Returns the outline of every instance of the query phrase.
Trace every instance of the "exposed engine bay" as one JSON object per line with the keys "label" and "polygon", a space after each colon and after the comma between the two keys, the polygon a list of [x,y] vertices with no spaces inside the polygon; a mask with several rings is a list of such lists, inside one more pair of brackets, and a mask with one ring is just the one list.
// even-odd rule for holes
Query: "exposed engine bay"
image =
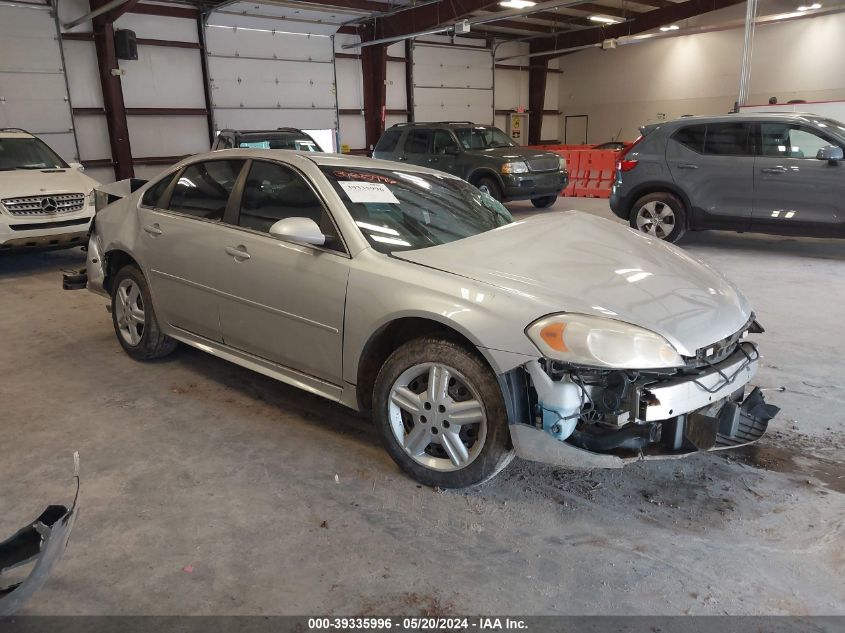
{"label": "exposed engine bay", "polygon": [[[777,414],[779,408],[766,403],[758,387],[746,393],[746,387],[756,372],[760,356],[755,344],[744,339],[750,333],[763,332],[754,319],[734,335],[698,351],[695,357],[685,358],[686,366],[669,370],[635,370],[590,368],[548,359],[535,360],[523,365],[527,376],[518,406],[527,415],[529,424],[511,424],[511,432],[517,452],[525,458],[549,462],[549,453],[544,447],[542,456],[534,456],[540,438],[530,431],[538,430],[570,448],[584,452],[617,457],[618,461],[595,463],[585,458],[583,467],[620,465],[633,459],[680,456],[698,451],[728,448],[756,441],[765,433],[769,420]],[[579,468],[560,455],[551,462]],[[508,381],[512,395],[521,381]]]}

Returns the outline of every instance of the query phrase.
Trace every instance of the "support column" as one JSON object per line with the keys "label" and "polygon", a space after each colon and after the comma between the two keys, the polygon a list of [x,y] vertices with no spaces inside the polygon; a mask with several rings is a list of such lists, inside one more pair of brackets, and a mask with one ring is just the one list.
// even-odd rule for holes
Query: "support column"
{"label": "support column", "polygon": [[371,152],[384,131],[385,123],[387,49],[386,45],[382,44],[365,47],[361,49],[361,63],[364,88],[365,134],[367,151]]}
{"label": "support column", "polygon": [[[120,180],[134,177],[134,173],[125,107],[120,76],[111,72],[119,68],[115,51],[113,22],[110,18],[110,12],[92,19],[92,23],[106,119],[116,179]],[[89,0],[92,11],[105,3],[100,0]]]}
{"label": "support column", "polygon": [[538,145],[541,139],[548,67],[549,59],[545,57],[530,58],[529,77],[529,115],[528,145]]}

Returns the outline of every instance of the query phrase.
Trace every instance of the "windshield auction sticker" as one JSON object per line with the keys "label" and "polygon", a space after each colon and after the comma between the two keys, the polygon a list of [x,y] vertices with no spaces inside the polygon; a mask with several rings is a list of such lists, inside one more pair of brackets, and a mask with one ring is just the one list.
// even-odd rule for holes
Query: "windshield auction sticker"
{"label": "windshield auction sticker", "polygon": [[356,203],[386,203],[399,204],[398,200],[395,196],[385,184],[379,183],[351,181],[338,181],[338,183],[347,194],[351,202]]}

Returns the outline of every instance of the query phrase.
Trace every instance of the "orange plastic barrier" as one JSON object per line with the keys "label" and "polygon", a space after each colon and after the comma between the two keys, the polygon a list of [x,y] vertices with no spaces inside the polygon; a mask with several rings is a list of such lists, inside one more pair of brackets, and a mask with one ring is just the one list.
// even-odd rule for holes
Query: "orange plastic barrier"
{"label": "orange plastic barrier", "polygon": [[569,184],[560,195],[570,197],[582,197],[609,198],[615,172],[615,165],[619,152],[611,150],[602,150],[584,149],[590,146],[537,146],[533,148],[552,151],[566,158],[569,175]]}

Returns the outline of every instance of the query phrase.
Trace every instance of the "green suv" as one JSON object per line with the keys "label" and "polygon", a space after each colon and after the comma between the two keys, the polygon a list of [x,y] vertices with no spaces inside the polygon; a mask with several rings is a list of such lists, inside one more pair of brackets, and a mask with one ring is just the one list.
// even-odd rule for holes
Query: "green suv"
{"label": "green suv", "polygon": [[565,159],[554,153],[517,146],[502,130],[492,126],[477,125],[470,122],[440,122],[436,123],[402,123],[394,125],[383,134],[372,153],[374,158],[406,162],[439,170],[461,177],[499,201],[530,199],[536,208],[547,208],[552,206],[568,182]]}

